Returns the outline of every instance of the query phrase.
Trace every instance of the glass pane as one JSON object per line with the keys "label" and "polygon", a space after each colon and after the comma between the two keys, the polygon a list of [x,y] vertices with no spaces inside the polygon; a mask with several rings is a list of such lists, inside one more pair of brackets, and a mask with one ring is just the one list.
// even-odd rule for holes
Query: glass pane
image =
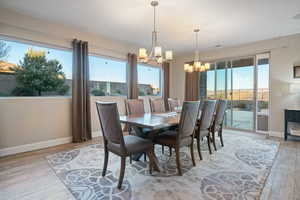
{"label": "glass pane", "polygon": [[127,96],[126,71],[126,62],[122,61],[104,58],[96,56],[89,56],[90,74],[90,90],[92,95],[97,96]]}
{"label": "glass pane", "polygon": [[160,96],[161,94],[161,68],[157,67],[153,67],[145,65],[138,65],[138,80],[139,96]]}
{"label": "glass pane", "polygon": [[269,65],[268,58],[263,58],[265,59],[258,59],[257,72],[257,130],[262,131],[268,131],[268,127],[269,109]]}
{"label": "glass pane", "polygon": [[[254,108],[253,110],[254,84],[254,66],[243,66],[239,67],[237,64],[245,65],[245,62],[241,62],[241,59],[237,61],[233,61],[233,65],[235,62],[235,66],[232,69],[232,113],[232,127],[235,128],[253,130],[254,123],[253,122]],[[247,63],[253,63],[252,61]]]}
{"label": "glass pane", "polygon": [[211,70],[210,70],[206,72],[207,74],[206,84],[207,84],[206,90],[206,94],[208,99],[215,99],[215,73],[214,68],[215,70],[215,64],[211,64]]}
{"label": "glass pane", "polygon": [[38,45],[14,41],[0,40],[0,96],[48,96],[67,95],[71,95],[72,77],[72,52],[64,50],[40,46]]}
{"label": "glass pane", "polygon": [[219,99],[224,99],[226,98],[225,94],[226,84],[226,62],[224,61],[222,62],[218,62],[216,66],[216,98]]}

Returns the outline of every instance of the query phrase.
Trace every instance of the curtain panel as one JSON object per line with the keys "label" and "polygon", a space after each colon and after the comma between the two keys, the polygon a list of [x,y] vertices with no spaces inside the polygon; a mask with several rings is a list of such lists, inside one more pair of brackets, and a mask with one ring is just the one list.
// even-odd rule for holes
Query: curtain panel
{"label": "curtain panel", "polygon": [[90,96],[89,87],[89,72],[88,49],[88,43],[80,40],[74,39],[72,43],[73,49],[73,70],[72,93],[72,130],[73,142],[83,142],[92,139],[91,122]]}
{"label": "curtain panel", "polygon": [[169,110],[168,101],[169,96],[170,98],[170,91],[169,93],[170,89],[170,63],[168,62],[163,62],[162,66],[163,74],[163,97],[165,104],[166,110]]}
{"label": "curtain panel", "polygon": [[185,100],[188,101],[195,101],[199,100],[199,96],[200,88],[199,86],[200,76],[199,72],[191,72],[193,73],[186,72],[185,81]]}
{"label": "curtain panel", "polygon": [[138,99],[139,94],[138,85],[138,80],[137,63],[137,56],[136,54],[128,53],[127,58],[127,77],[128,95],[128,99]]}

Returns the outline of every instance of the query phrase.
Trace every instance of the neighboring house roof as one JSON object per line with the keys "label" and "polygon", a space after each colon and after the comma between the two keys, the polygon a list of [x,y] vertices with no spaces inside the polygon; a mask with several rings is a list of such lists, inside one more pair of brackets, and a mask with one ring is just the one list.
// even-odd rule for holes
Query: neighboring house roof
{"label": "neighboring house roof", "polygon": [[13,73],[15,72],[11,69],[18,66],[15,64],[0,60],[0,73]]}

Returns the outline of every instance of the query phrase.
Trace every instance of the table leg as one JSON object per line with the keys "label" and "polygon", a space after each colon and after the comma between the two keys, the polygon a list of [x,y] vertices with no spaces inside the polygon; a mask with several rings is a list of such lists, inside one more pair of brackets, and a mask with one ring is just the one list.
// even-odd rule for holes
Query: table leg
{"label": "table leg", "polygon": [[150,166],[152,166],[154,170],[160,172],[161,170],[159,166],[159,163],[154,151],[154,148],[151,148],[153,149],[149,152],[147,154],[149,158],[149,162],[151,163]]}

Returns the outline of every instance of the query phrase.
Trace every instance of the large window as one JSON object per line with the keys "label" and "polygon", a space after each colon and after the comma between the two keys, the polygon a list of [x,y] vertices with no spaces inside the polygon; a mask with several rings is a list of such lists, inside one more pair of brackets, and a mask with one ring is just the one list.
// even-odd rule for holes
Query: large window
{"label": "large window", "polygon": [[16,41],[12,41],[0,38],[0,96],[46,96],[67,95],[71,95],[72,69],[72,53],[71,51],[47,47],[29,43]]}
{"label": "large window", "polygon": [[162,72],[161,68],[157,67],[147,66],[149,65],[143,65],[139,64],[138,67],[138,80],[139,96],[160,96],[161,94],[161,76]]}
{"label": "large window", "polygon": [[126,71],[126,62],[124,61],[117,60],[105,58],[97,56],[89,56],[90,74],[90,80],[91,94],[95,96],[127,96]]}

